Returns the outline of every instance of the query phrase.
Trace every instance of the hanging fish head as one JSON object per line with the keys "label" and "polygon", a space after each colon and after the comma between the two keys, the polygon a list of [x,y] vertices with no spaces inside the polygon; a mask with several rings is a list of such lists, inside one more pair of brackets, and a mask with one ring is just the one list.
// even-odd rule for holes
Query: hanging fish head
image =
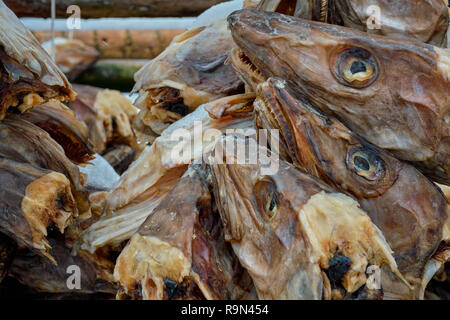
{"label": "hanging fish head", "polygon": [[335,116],[353,130],[371,142],[394,153],[396,157],[413,162],[437,182],[450,183],[450,132],[448,124],[450,120],[450,79],[448,75],[450,68],[450,54],[445,50],[415,41],[391,39],[336,26],[294,18],[276,13],[246,9],[232,13],[228,18],[229,25],[243,61],[261,74],[263,78],[278,76],[286,80],[325,113]]}
{"label": "hanging fish head", "polygon": [[424,267],[429,258],[438,247],[442,239],[442,228],[448,215],[447,201],[441,191],[427,178],[410,164],[398,160],[387,152],[373,145],[350,130],[338,120],[326,115],[289,87],[287,82],[279,78],[269,78],[267,82],[260,84],[257,91],[258,99],[254,102],[257,126],[267,129],[278,129],[282,148],[296,166],[319,178],[343,192],[355,197],[374,222],[383,232],[393,251],[401,271],[419,286]]}

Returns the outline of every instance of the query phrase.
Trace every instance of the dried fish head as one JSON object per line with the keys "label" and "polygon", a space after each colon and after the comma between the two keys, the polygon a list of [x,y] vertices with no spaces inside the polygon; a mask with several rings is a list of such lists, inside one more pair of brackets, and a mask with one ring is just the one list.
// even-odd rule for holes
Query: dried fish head
{"label": "dried fish head", "polygon": [[[379,266],[385,263],[402,279],[388,245],[381,232],[371,221],[355,200],[345,195],[336,192],[326,184],[279,159],[279,170],[270,176],[262,173],[260,163],[253,164],[248,157],[242,165],[233,154],[224,153],[229,144],[240,143],[250,148],[251,140],[236,136],[228,135],[217,142],[215,152],[220,148],[223,157],[221,162],[210,159],[214,193],[225,228],[225,239],[230,242],[243,267],[247,269],[253,280],[260,299],[316,299],[336,297],[335,285],[344,288],[343,296],[354,293],[365,285],[367,280],[366,269],[369,265]],[[267,149],[258,144],[257,153],[270,154]],[[345,261],[343,270],[335,266],[342,265],[339,261]],[[278,161],[275,154],[271,154],[271,161]]]}
{"label": "dried fish head", "polygon": [[[200,158],[213,148],[217,136],[228,129],[244,129],[253,126],[252,119],[253,103],[255,95],[251,93],[226,97],[198,107],[195,111],[170,126],[162,135],[157,138],[151,146],[147,146],[136,160],[121,177],[114,189],[106,196],[105,215],[83,233],[80,239],[80,245],[88,250],[93,251],[100,247],[110,244],[117,244],[130,238],[150,214],[169,193],[186,170],[188,164],[194,159]],[[174,151],[178,150],[187,149],[192,151],[186,158],[173,157]]]}
{"label": "dried fish head", "polygon": [[49,170],[41,169],[37,167],[2,158],[0,158],[0,175],[2,183],[0,189],[2,196],[0,200],[0,230],[21,245],[24,245],[48,258],[52,262],[56,262],[49,252],[51,248],[47,239],[48,229],[53,226],[62,234],[78,215],[76,204],[72,193],[70,181],[63,174]]}
{"label": "dried fish head", "polygon": [[72,192],[78,208],[78,212],[80,216],[89,215],[90,209],[88,197],[88,192],[84,189],[85,178],[80,172],[79,168],[65,155],[64,150],[49,134],[37,126],[27,121],[16,115],[10,115],[0,122],[0,138],[2,142],[0,145],[0,157],[21,163],[28,164],[36,167],[61,173],[69,180]]}
{"label": "dried fish head", "polygon": [[0,73],[0,120],[4,118],[7,110],[11,107],[18,107],[22,112],[36,105],[42,104],[52,98],[65,101],[74,99],[76,95],[66,78],[29,30],[25,27],[10,9],[2,2],[0,2],[0,19],[2,27],[0,31],[0,59],[2,66]]}
{"label": "dried fish head", "polygon": [[242,92],[242,84],[231,66],[224,63],[233,45],[232,39],[225,20],[221,20],[209,26],[192,29],[174,38],[171,44],[156,58],[151,61],[135,74],[136,84],[133,91],[140,93],[135,105],[141,109],[139,118],[158,135],[171,124],[196,109],[200,105],[220,98]]}
{"label": "dried fish head", "polygon": [[[354,196],[376,225],[380,228],[393,251],[400,271],[418,289],[421,284],[425,265],[436,250],[442,240],[443,226],[448,216],[447,200],[437,186],[411,165],[398,160],[385,151],[369,143],[355,134],[336,119],[328,116],[319,111],[292,90],[286,82],[278,78],[271,78],[258,87],[258,98],[254,104],[258,124],[267,129],[280,129],[281,145],[296,166],[319,178],[340,190]],[[406,292],[404,297],[411,298],[418,294],[403,288]],[[386,286],[383,291],[389,292]]]}
{"label": "dried fish head", "polygon": [[447,39],[446,35],[449,23],[448,7],[446,1],[440,0],[413,0],[407,1],[371,0],[262,0],[254,9],[275,12],[308,20],[316,21],[344,26],[373,34],[383,35],[392,38],[405,38],[412,39],[442,47],[447,47]]}
{"label": "dried fish head", "polygon": [[261,10],[275,12],[310,20],[325,22],[327,21],[328,10],[329,0],[261,0],[256,9]]}
{"label": "dried fish head", "polygon": [[391,152],[400,159],[412,162],[437,182],[450,184],[450,128],[448,124],[450,113],[450,79],[448,75],[450,68],[450,53],[446,50],[415,41],[399,40],[365,33],[346,28],[303,20],[275,13],[247,9],[232,13],[228,19],[234,40],[248,60],[266,77],[278,76],[284,79],[327,114],[334,115],[351,129],[376,145]]}

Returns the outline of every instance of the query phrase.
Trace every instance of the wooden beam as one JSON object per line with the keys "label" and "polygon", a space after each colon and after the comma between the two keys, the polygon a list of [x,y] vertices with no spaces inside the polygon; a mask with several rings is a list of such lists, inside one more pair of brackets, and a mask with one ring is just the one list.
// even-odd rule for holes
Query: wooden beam
{"label": "wooden beam", "polygon": [[[170,43],[174,37],[185,31],[184,29],[169,29],[165,30],[73,30],[73,39],[77,39],[89,46],[96,48],[100,53],[102,59],[152,59],[161,53]],[[41,43],[51,40],[51,31],[37,31],[33,33]],[[58,37],[69,38],[69,32],[59,31],[54,34]]]}
{"label": "wooden beam", "polygon": [[[186,0],[182,1],[174,0],[58,0],[56,3],[56,16],[60,18],[65,18],[69,16],[66,12],[67,8],[71,5],[78,5],[81,9],[81,18],[123,17],[180,17],[197,16],[205,10],[216,4],[227,1],[228,0]],[[51,0],[5,0],[4,3],[20,17],[39,17],[46,18],[50,17],[50,6]]]}

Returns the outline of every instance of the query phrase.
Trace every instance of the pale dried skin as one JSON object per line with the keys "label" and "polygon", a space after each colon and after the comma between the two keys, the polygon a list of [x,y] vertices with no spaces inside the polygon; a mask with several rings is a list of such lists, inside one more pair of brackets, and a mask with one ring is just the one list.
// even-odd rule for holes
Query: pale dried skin
{"label": "pale dried skin", "polygon": [[120,92],[115,90],[102,89],[89,86],[76,85],[75,89],[78,93],[78,98],[68,105],[74,112],[78,120],[84,122],[88,128],[89,140],[92,145],[95,152],[101,154],[105,151],[108,146],[119,144],[126,144],[138,150],[136,138],[131,125],[137,114],[138,110],[126,97],[122,96]]}
{"label": "pale dried skin", "polygon": [[[284,150],[296,166],[319,178],[340,190],[354,196],[373,221],[382,231],[394,253],[400,271],[413,286],[415,291],[403,293],[404,287],[400,294],[395,287],[384,286],[384,292],[404,298],[418,298],[418,290],[421,286],[425,265],[442,240],[443,226],[448,217],[448,205],[447,200],[436,186],[412,166],[396,159],[386,152],[370,144],[352,132],[336,119],[322,114],[292,91],[286,82],[278,78],[272,78],[258,87],[258,99],[255,103],[256,121],[266,129],[279,129]],[[365,161],[370,167],[364,170],[351,160],[352,152],[359,152],[360,161]],[[370,170],[378,165],[382,168],[379,172]],[[374,178],[367,178],[368,174],[373,174]]]}
{"label": "pale dried skin", "polygon": [[[55,258],[57,264],[53,264],[46,259],[29,251],[24,250],[18,253],[14,259],[9,274],[23,284],[40,292],[57,293],[74,293],[74,292],[87,294],[100,292],[114,294],[116,293],[116,288],[112,281],[112,271],[113,267],[112,263],[100,257],[81,252],[75,256],[71,255],[71,250],[67,247],[62,239],[50,239],[50,243],[52,248],[50,252]],[[73,270],[68,274],[69,266],[75,266],[79,268],[80,274],[80,289],[69,288],[68,283],[73,284],[75,283],[68,278],[75,274]]]}
{"label": "pale dried skin", "polygon": [[[241,10],[230,15],[228,19],[234,40],[239,47],[265,77],[278,76],[289,81],[309,99],[325,112],[336,116],[350,128],[376,145],[391,152],[398,158],[412,162],[434,180],[446,184],[450,184],[450,129],[448,125],[448,119],[450,115],[450,82],[448,77],[449,51],[414,41],[400,40],[364,33],[345,28],[303,20],[274,13],[251,10]],[[366,62],[366,75],[372,75],[362,87],[348,84],[341,69],[346,67],[347,55],[355,54],[359,63]],[[369,62],[360,57],[366,55],[371,56],[373,74],[367,68]]]}
{"label": "pale dried skin", "polygon": [[[122,176],[116,187],[108,194],[105,207],[105,215],[100,220],[85,231],[80,239],[83,248],[92,251],[107,244],[117,244],[130,238],[153,210],[173,188],[189,163],[195,158],[199,158],[211,150],[218,135],[227,129],[240,128],[247,128],[252,126],[250,108],[255,94],[243,94],[224,98],[201,106],[192,113],[170,126],[151,146],[147,146],[137,159]],[[188,158],[182,160],[178,155],[175,159],[172,154],[175,147],[186,147],[191,145],[191,141],[196,138],[202,142],[194,148]],[[186,133],[186,138],[181,141],[179,137],[171,137],[177,129],[185,129],[182,133]],[[215,129],[215,135],[206,136],[208,129]],[[195,125],[201,123],[202,130],[194,130]]]}
{"label": "pale dried skin", "polygon": [[18,106],[21,102],[22,98],[29,93],[37,93],[45,100],[52,98],[63,100],[73,99],[75,94],[63,73],[58,68],[47,53],[31,33],[2,1],[0,4],[0,19],[2,27],[0,31],[0,43],[1,49],[0,57],[3,67],[1,72],[0,91],[1,102],[0,107],[0,119],[3,119],[8,108],[12,106]]}
{"label": "pale dried skin", "polygon": [[77,120],[73,111],[63,104],[55,100],[53,100],[35,107],[26,113],[22,114],[21,118],[39,127],[49,133],[52,138],[63,148],[67,157],[77,164],[84,164],[93,159],[93,151],[88,140],[88,130],[84,123]]}
{"label": "pale dried skin", "polygon": [[105,214],[104,210],[109,195],[107,194],[101,209],[102,213],[101,217],[96,219],[97,221],[91,225],[81,234],[76,246],[84,249],[93,252],[99,248],[109,245],[116,246],[132,237],[145,220],[173,188],[186,169],[187,167],[183,166],[172,169],[163,176],[153,185],[127,205],[121,208],[116,210],[111,214]]}
{"label": "pale dried skin", "polygon": [[133,91],[140,92],[136,104],[141,110],[139,117],[143,123],[151,128],[156,134],[160,134],[170,124],[196,109],[200,105],[226,96],[238,93],[242,89],[242,84],[231,66],[224,63],[233,45],[232,39],[225,20],[221,20],[209,26],[192,29],[174,38],[170,45],[157,57],[151,61],[135,74],[136,84]]}
{"label": "pale dried skin", "polygon": [[186,172],[172,191],[145,221],[118,258],[115,270],[115,277],[120,283],[124,294],[135,298],[152,299],[237,299],[247,295],[252,287],[250,280],[230,248],[225,242],[223,236],[223,230],[218,213],[214,212],[212,201],[206,182],[202,177],[200,166],[191,166]]}
{"label": "pale dried skin", "polygon": [[53,262],[53,258],[49,252],[50,246],[46,238],[48,226],[54,225],[63,234],[66,228],[78,214],[77,208],[71,190],[70,181],[62,174],[6,159],[0,158],[1,191],[2,197],[0,201],[0,227],[4,233],[13,238],[19,243],[39,252]]}
{"label": "pale dried skin", "polygon": [[[100,57],[100,53],[93,47],[87,45],[80,40],[76,39],[56,38],[55,41],[55,60],[57,65],[60,69],[67,77],[71,81],[75,80],[80,74],[94,64]],[[51,40],[42,44],[43,47],[50,55],[52,51]]]}
{"label": "pale dried skin", "polygon": [[37,126],[15,115],[11,115],[0,122],[0,139],[3,143],[0,144],[0,157],[50,170],[64,174],[70,181],[72,193],[75,199],[79,214],[82,215],[89,212],[89,207],[88,194],[84,187],[84,177],[80,172],[77,166],[69,160],[65,154],[63,149],[56,141],[51,138],[49,134]]}
{"label": "pale dried skin", "polygon": [[[225,239],[230,242],[243,267],[247,269],[253,280],[260,299],[320,299],[331,296],[330,287],[325,273],[333,257],[344,256],[351,260],[349,269],[336,280],[351,294],[366,283],[366,269],[369,264],[378,265],[385,263],[401,278],[390,249],[381,232],[353,199],[335,192],[319,180],[297,169],[283,161],[279,161],[279,170],[273,175],[261,175],[259,164],[238,164],[232,155],[227,154],[230,165],[213,163],[211,167],[213,178],[214,193],[225,228]],[[245,145],[245,140],[236,136],[228,136],[219,140],[215,147],[224,150],[224,144],[237,142]],[[258,145],[258,152],[268,153],[264,147]],[[277,161],[277,155],[273,154],[272,161]]]}

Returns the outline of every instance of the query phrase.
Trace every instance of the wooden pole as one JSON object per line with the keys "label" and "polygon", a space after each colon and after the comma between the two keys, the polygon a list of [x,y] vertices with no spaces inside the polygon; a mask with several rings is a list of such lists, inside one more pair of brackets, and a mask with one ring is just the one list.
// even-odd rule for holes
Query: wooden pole
{"label": "wooden pole", "polygon": [[[174,37],[185,31],[184,29],[169,29],[165,30],[85,30],[57,31],[55,35],[57,37],[70,38],[71,32],[73,39],[79,39],[87,45],[96,48],[100,53],[102,59],[152,59],[164,50],[170,43]],[[33,33],[41,43],[51,40],[51,31],[37,31]]]}
{"label": "wooden pole", "polygon": [[[185,0],[181,1],[175,0],[74,0],[58,0],[56,4],[56,16],[59,18],[65,18],[69,15],[65,12],[70,5],[78,5],[81,9],[81,18],[123,17],[170,17],[197,16],[205,10],[216,4],[227,1],[228,0]],[[50,5],[51,0],[5,0],[4,3],[20,17],[36,17],[49,18],[51,14]]]}

